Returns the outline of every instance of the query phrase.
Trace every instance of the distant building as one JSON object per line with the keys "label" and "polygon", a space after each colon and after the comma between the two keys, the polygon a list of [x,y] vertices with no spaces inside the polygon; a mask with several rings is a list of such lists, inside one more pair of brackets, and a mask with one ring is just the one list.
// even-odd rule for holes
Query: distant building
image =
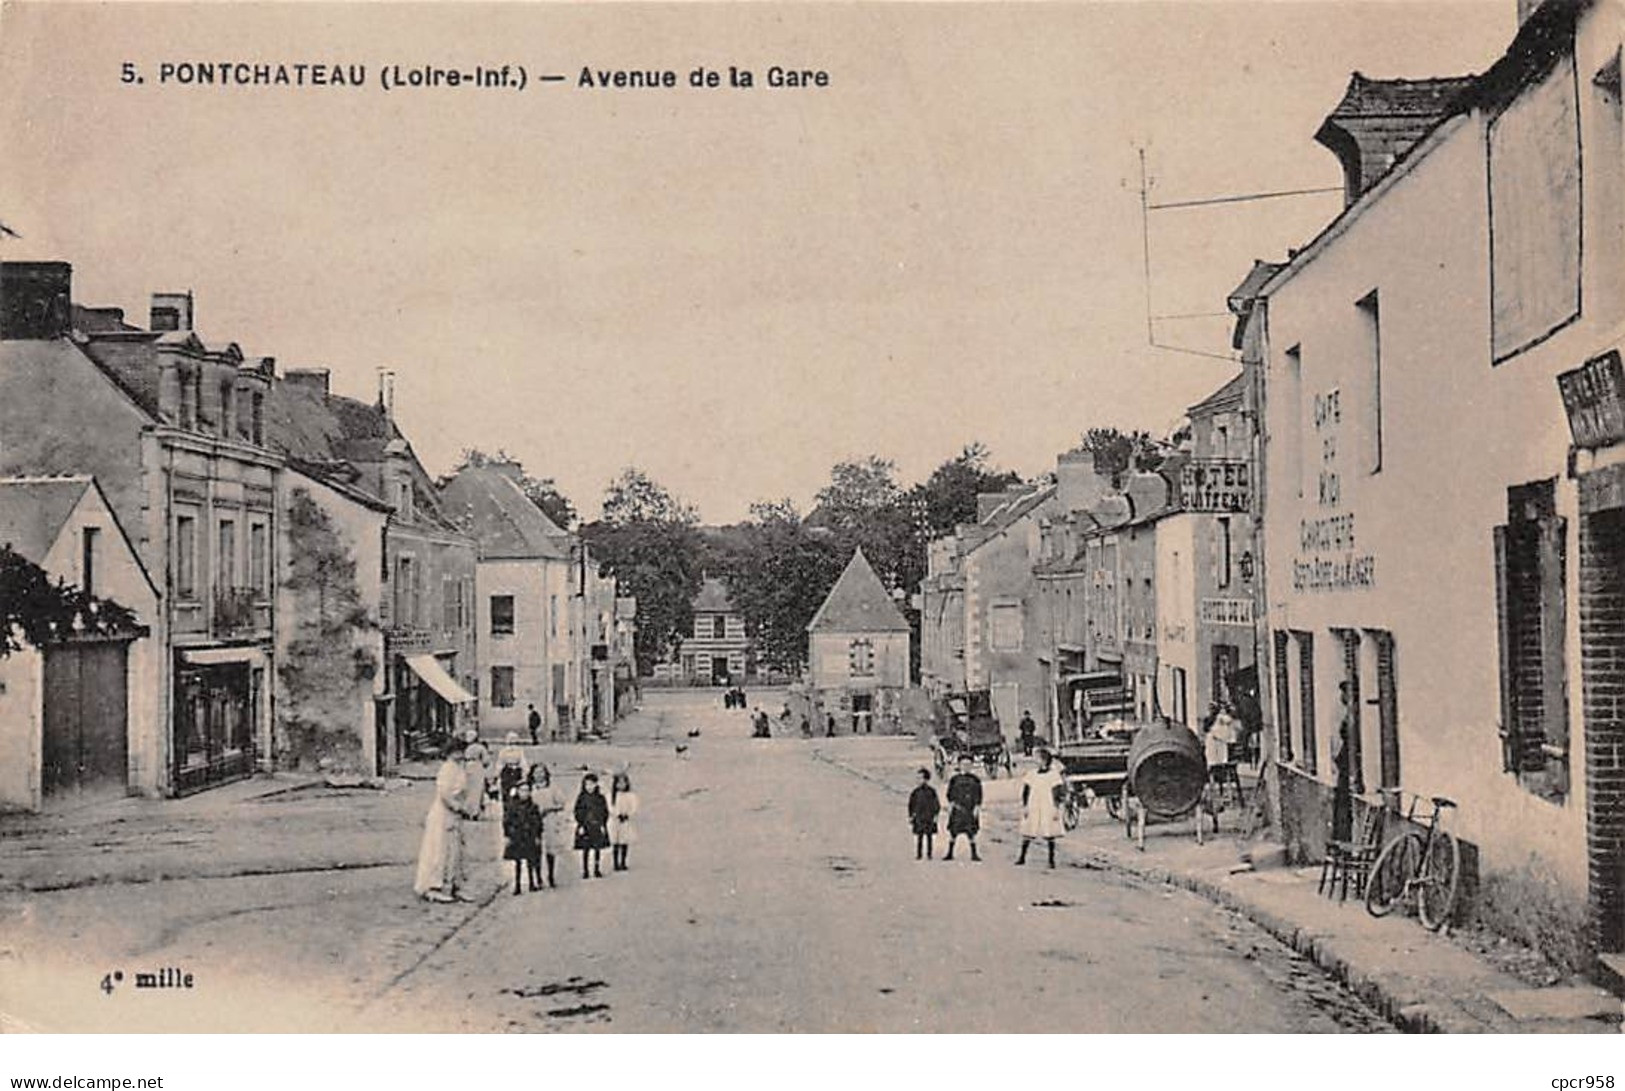
{"label": "distant building", "polygon": [[159,593],[100,488],[89,476],[0,478],[0,547],[7,546],[41,574],[134,612],[139,628],[102,630],[82,616],[57,638],[0,657],[0,806],[36,810],[50,800],[94,794],[160,794],[166,784],[159,701],[162,646],[150,628],[160,617]]}
{"label": "distant building", "polygon": [[808,696],[814,710],[815,722],[822,724],[833,714],[838,729],[857,733],[895,730],[902,714],[902,696],[909,680],[911,629],[860,549],[855,553],[808,626],[809,642]]}
{"label": "distant building", "polygon": [[693,623],[689,633],[676,644],[664,663],[656,664],[655,677],[696,685],[726,685],[743,683],[754,671],[754,659],[744,617],[735,607],[723,581],[707,576],[692,603]]}

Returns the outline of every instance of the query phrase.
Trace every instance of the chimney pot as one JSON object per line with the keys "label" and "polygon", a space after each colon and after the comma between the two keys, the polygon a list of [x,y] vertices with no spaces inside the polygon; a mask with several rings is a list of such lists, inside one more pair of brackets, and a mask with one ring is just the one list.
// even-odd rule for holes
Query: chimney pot
{"label": "chimney pot", "polygon": [[290,368],[285,371],[284,380],[288,384],[317,393],[325,399],[330,395],[330,370],[325,368]]}
{"label": "chimney pot", "polygon": [[190,331],[194,329],[194,306],[192,292],[155,292],[151,298],[149,317],[149,329],[156,331]]}

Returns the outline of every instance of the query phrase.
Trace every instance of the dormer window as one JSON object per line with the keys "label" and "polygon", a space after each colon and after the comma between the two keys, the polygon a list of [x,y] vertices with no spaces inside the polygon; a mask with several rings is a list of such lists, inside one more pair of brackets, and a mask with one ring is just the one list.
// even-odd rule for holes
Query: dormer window
{"label": "dormer window", "polygon": [[201,377],[195,370],[181,373],[180,380],[181,395],[179,421],[181,427],[188,429],[196,429],[198,420],[198,411],[201,387]]}
{"label": "dormer window", "polygon": [[407,481],[397,482],[395,504],[397,514],[404,518],[410,519],[414,517],[414,498],[411,482]]}

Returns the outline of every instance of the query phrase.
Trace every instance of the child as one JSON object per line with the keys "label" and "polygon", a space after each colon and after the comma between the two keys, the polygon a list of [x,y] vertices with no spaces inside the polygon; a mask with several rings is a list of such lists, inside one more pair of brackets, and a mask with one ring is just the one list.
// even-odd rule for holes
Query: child
{"label": "child", "polygon": [[940,810],[940,801],[936,791],[930,784],[931,775],[929,769],[921,768],[919,772],[919,783],[909,797],[908,806],[911,826],[916,838],[916,859],[931,859],[933,852],[933,842]]}
{"label": "child", "polygon": [[562,816],[566,806],[566,801],[559,789],[552,785],[550,772],[545,765],[538,763],[531,768],[530,777],[532,800],[540,814],[540,850],[546,863],[546,880],[548,888],[556,888],[555,873],[555,857],[566,848],[561,830]]}
{"label": "child", "polygon": [[[577,826],[574,845],[582,854],[582,878],[601,877],[601,849],[610,844],[607,827],[609,823],[609,806],[600,790],[598,776],[589,772],[583,779],[581,788],[574,805],[573,811]],[[589,877],[589,861],[592,869]]]}
{"label": "child", "polygon": [[947,824],[950,841],[944,861],[952,861],[955,844],[959,835],[964,834],[968,840],[972,862],[980,862],[975,839],[979,829],[978,811],[983,798],[982,781],[972,772],[973,758],[967,754],[961,754],[958,759],[958,770],[949,782],[946,793],[951,808]]}
{"label": "child", "polygon": [[504,747],[498,752],[500,797],[505,804],[517,786],[526,779],[525,756],[519,744],[519,735],[515,732],[507,732]]}
{"label": "child", "polygon": [[609,833],[612,845],[612,870],[628,871],[627,859],[629,846],[636,841],[637,835],[633,820],[638,810],[639,800],[633,791],[628,774],[622,772],[615,775],[612,781],[610,804],[611,821]]}
{"label": "child", "polygon": [[540,889],[540,856],[541,814],[532,800],[528,784],[520,783],[512,790],[503,807],[503,828],[506,840],[504,859],[514,860],[514,896],[521,893],[521,866],[528,872],[530,892]]}

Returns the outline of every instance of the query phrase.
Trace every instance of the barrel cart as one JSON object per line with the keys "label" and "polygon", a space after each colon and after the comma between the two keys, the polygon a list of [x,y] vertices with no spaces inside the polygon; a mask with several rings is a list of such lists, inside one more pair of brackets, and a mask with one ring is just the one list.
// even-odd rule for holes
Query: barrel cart
{"label": "barrel cart", "polygon": [[1202,743],[1191,729],[1165,719],[1142,725],[1129,745],[1120,812],[1127,836],[1135,839],[1139,848],[1144,851],[1146,826],[1149,820],[1174,821],[1193,818],[1198,845],[1203,841],[1204,814],[1212,818],[1215,834],[1219,825],[1207,787],[1208,771]]}

